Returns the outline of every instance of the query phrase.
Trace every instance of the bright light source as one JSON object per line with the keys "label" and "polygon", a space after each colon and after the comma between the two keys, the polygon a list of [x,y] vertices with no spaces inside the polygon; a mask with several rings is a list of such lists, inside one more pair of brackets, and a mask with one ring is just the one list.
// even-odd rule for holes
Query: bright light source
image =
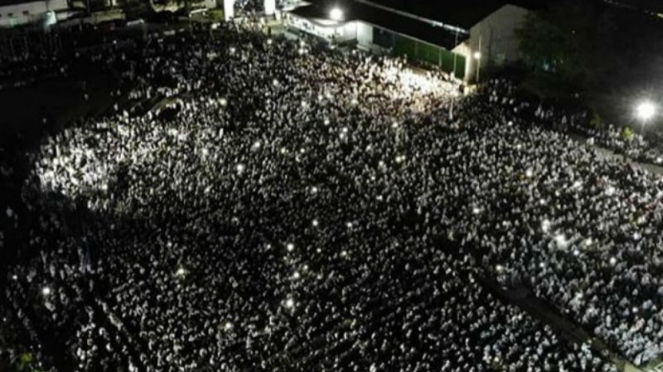
{"label": "bright light source", "polygon": [[657,108],[655,104],[650,101],[642,101],[636,108],[636,116],[644,122],[646,122],[654,118],[657,113]]}
{"label": "bright light source", "polygon": [[609,261],[611,266],[615,266],[617,262],[617,259],[615,257],[611,257]]}
{"label": "bright light source", "polygon": [[293,279],[296,280],[300,279],[301,276],[299,272],[295,271],[292,276]]}
{"label": "bright light source", "polygon": [[548,232],[550,228],[550,221],[546,219],[547,220],[542,221],[542,229],[544,232]]}
{"label": "bright light source", "polygon": [[225,98],[221,98],[219,102],[220,102],[221,106],[225,107],[227,104],[227,99]]}
{"label": "bright light source", "polygon": [[340,8],[336,7],[330,10],[329,16],[331,20],[339,22],[344,20],[344,13]]}
{"label": "bright light source", "polygon": [[290,243],[288,243],[286,247],[287,251],[292,252],[294,249],[294,244]]}
{"label": "bright light source", "polygon": [[315,218],[312,222],[312,225],[315,227],[319,226],[319,221],[316,219]]}
{"label": "bright light source", "polygon": [[613,196],[615,194],[616,190],[613,186],[608,186],[608,188],[606,190],[606,195],[611,196]]}
{"label": "bright light source", "polygon": [[244,172],[245,168],[245,165],[240,163],[241,164],[237,164],[236,167],[237,172],[240,173]]}
{"label": "bright light source", "polygon": [[473,55],[476,60],[480,60],[482,56],[481,52],[478,51],[473,54]]}
{"label": "bright light source", "polygon": [[286,308],[291,309],[295,306],[295,302],[292,298],[288,298],[285,302],[285,304],[284,304]]}
{"label": "bright light source", "polygon": [[47,296],[51,294],[51,288],[49,287],[43,287],[42,290],[42,294],[45,296]]}
{"label": "bright light source", "polygon": [[233,327],[233,324],[229,321],[224,324],[224,328],[226,331],[230,331]]}
{"label": "bright light source", "polygon": [[253,151],[260,149],[261,145],[261,142],[260,141],[256,141],[252,146],[252,150],[255,150]]}

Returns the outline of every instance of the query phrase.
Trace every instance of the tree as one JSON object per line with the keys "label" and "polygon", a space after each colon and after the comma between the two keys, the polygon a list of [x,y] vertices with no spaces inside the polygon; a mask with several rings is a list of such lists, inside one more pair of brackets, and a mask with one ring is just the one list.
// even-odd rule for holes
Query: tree
{"label": "tree", "polygon": [[584,103],[600,112],[602,116],[611,118],[631,112],[632,102],[645,91],[658,95],[662,92],[650,92],[660,87],[663,79],[663,47],[659,41],[663,35],[663,22],[640,11],[621,7],[603,1],[587,0],[580,1],[568,0],[553,1],[547,8],[530,14],[516,33],[526,69],[526,87],[543,97],[563,98],[580,96]]}

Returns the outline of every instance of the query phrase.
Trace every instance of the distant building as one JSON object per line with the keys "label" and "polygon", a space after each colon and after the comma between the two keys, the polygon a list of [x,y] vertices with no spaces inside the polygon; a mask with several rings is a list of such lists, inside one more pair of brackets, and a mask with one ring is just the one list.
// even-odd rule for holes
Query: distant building
{"label": "distant building", "polygon": [[409,60],[415,60],[437,66],[450,73],[454,71],[456,77],[467,80],[475,80],[483,68],[504,65],[519,58],[517,41],[514,32],[522,23],[532,6],[522,1],[478,0],[464,0],[452,3],[429,2],[418,0],[354,0],[339,7],[335,18],[331,13],[335,6],[324,2],[306,5],[290,11],[286,17],[287,24],[298,31],[333,42],[342,43],[357,43],[358,47],[376,52],[388,52],[399,56],[406,55]]}
{"label": "distant building", "polygon": [[5,28],[18,26],[28,24],[39,24],[44,26],[56,23],[58,19],[58,13],[68,9],[68,5],[67,0],[50,0],[30,1],[0,0],[0,27]]}

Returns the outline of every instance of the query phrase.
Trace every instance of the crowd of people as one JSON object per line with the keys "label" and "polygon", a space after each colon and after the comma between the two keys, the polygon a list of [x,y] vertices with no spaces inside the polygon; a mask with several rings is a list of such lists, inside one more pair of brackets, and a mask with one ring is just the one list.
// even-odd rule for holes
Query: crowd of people
{"label": "crowd of people", "polygon": [[35,219],[24,249],[40,253],[9,271],[4,323],[26,331],[28,340],[46,361],[54,350],[63,351],[77,370],[180,371],[184,370],[401,371],[613,371],[615,366],[588,346],[573,344],[480,284],[479,278],[497,281],[504,290],[527,288],[608,343],[617,352],[639,363],[663,353],[663,258],[660,250],[663,186],[656,176],[600,156],[561,133],[533,123],[542,119],[522,114],[531,107],[508,96],[508,81],[490,81],[477,95],[459,96],[459,85],[438,74],[420,75],[405,68],[399,60],[373,57],[356,51],[337,51],[223,26],[219,32],[150,36],[148,42],[121,53],[99,50],[78,56],[117,69],[132,105],[104,118],[88,119],[47,139],[32,157],[34,168],[23,189],[24,201]]}

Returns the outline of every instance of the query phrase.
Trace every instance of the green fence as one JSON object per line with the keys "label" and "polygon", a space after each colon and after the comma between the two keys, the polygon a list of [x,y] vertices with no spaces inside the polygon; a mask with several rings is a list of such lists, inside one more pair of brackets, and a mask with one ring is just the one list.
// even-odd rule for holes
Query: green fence
{"label": "green fence", "polygon": [[395,35],[394,46],[394,53],[399,56],[407,55],[408,59],[427,63],[441,67],[443,71],[450,73],[454,70],[454,56],[455,58],[455,76],[460,79],[463,79],[465,75],[465,57],[451,52],[443,48],[432,45],[399,35]]}

